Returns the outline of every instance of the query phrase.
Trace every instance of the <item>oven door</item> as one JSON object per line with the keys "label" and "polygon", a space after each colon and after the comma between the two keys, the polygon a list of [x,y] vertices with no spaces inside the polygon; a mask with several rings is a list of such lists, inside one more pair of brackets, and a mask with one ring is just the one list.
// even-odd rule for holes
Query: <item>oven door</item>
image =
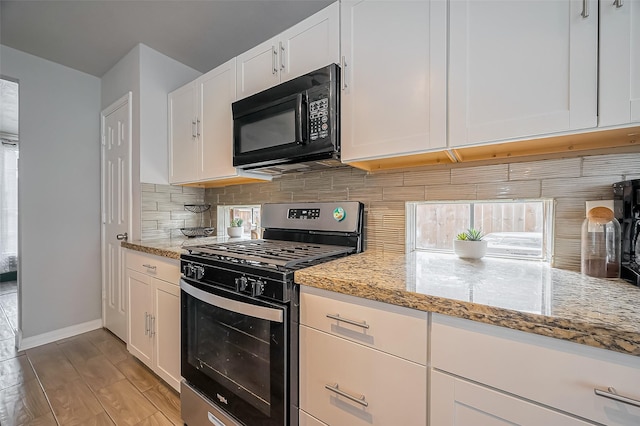
{"label": "oven door", "polygon": [[187,382],[209,398],[214,404],[246,425],[282,426],[286,424],[287,366],[287,307],[257,300],[183,278],[181,284],[181,374]]}

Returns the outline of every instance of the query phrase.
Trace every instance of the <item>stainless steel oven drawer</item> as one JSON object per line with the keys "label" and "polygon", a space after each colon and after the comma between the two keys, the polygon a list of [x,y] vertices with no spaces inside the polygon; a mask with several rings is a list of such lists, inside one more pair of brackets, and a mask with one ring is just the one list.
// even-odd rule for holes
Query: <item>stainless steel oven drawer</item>
{"label": "stainless steel oven drawer", "polygon": [[183,380],[181,383],[181,408],[182,418],[186,425],[191,426],[198,426],[211,424],[215,426],[243,426],[214,405],[203,395],[188,384]]}

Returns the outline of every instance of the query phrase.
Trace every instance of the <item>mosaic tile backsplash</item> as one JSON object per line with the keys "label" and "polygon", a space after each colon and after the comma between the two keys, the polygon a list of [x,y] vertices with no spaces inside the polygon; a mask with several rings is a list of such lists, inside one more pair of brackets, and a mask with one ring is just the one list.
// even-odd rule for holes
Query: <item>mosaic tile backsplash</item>
{"label": "mosaic tile backsplash", "polygon": [[365,237],[366,248],[401,253],[405,252],[405,201],[542,198],[556,199],[556,214],[554,244],[554,266],[565,269],[580,270],[580,229],[584,218],[585,200],[612,199],[611,184],[621,180],[640,179],[640,153],[625,153],[534,161],[472,166],[434,166],[376,173],[372,174],[348,166],[322,171],[286,175],[267,182],[206,189],[146,184],[142,187],[142,239],[150,239],[181,235],[179,228],[199,225],[197,215],[184,210],[183,204],[207,202],[212,205],[211,220],[215,227],[217,205],[259,204],[269,202],[355,200],[363,202],[366,208]]}

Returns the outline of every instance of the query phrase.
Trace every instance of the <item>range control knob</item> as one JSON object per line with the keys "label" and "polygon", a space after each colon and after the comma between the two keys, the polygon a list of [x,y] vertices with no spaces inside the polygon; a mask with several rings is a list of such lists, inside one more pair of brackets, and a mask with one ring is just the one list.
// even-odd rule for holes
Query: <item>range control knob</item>
{"label": "range control knob", "polygon": [[264,282],[260,280],[256,280],[252,282],[252,293],[253,297],[262,295],[264,292]]}
{"label": "range control knob", "polygon": [[189,263],[190,264],[185,264],[182,269],[183,271],[183,275],[187,277],[191,277],[195,274],[194,273],[193,265]]}
{"label": "range control knob", "polygon": [[197,280],[201,280],[204,276],[205,272],[205,270],[204,266],[198,265],[193,268],[195,273],[195,277]]}
{"label": "range control knob", "polygon": [[246,277],[242,276],[243,277],[235,278],[235,282],[237,290],[238,291],[245,291],[247,287],[248,281]]}

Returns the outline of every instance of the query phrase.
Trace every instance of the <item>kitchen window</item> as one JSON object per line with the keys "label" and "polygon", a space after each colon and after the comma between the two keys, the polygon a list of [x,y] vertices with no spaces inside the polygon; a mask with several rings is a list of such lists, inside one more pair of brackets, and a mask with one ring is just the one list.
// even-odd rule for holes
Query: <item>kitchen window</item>
{"label": "kitchen window", "polygon": [[453,252],[453,242],[457,234],[471,228],[479,229],[484,235],[483,239],[488,241],[487,256],[503,257],[550,261],[552,252],[553,218],[553,199],[536,199],[534,200],[495,200],[436,202],[408,202],[406,206],[407,228],[407,252],[416,251]]}
{"label": "kitchen window", "polygon": [[218,206],[217,213],[217,219],[218,235],[225,235],[226,229],[230,224],[232,219],[239,218],[243,219],[243,234],[249,235],[252,228],[260,228],[260,205],[240,205],[236,206]]}

